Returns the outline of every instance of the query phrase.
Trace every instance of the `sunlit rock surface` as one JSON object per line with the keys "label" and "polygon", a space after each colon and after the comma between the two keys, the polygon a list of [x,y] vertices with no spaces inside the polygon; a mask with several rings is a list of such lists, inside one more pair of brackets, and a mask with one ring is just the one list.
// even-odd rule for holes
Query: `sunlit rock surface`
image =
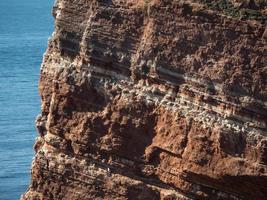
{"label": "sunlit rock surface", "polygon": [[[189,200],[193,199],[230,200],[267,200],[267,139],[266,135],[267,103],[267,89],[266,85],[267,73],[267,51],[266,6],[264,2],[256,1],[255,5],[249,2],[229,1],[224,9],[206,1],[142,0],[58,0],[54,5],[55,30],[49,42],[43,61],[39,86],[42,103],[41,114],[37,117],[36,124],[39,135],[35,145],[36,155],[32,165],[32,181],[27,192],[22,196],[22,200],[56,199],[75,200],[92,199]],[[249,14],[235,13],[230,9],[249,10]]]}

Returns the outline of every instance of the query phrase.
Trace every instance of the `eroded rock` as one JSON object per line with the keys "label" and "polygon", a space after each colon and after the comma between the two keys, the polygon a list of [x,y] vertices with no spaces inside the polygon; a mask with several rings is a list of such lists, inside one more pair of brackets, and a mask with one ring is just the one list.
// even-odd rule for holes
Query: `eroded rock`
{"label": "eroded rock", "polygon": [[[224,10],[208,8],[202,2],[159,0],[146,1],[140,0],[106,0],[81,0],[73,1],[57,0],[54,7],[55,29],[43,60],[39,87],[42,100],[42,112],[35,122],[40,135],[35,144],[36,155],[32,165],[32,181],[27,192],[22,196],[22,200],[45,199],[79,200],[84,199],[165,199],[217,199],[224,200],[267,199],[267,147],[266,130],[267,108],[266,66],[267,62],[265,28],[261,18],[252,23],[249,18],[239,19],[226,15]],[[242,7],[239,1],[231,1],[236,8]],[[256,7],[261,13],[262,7]]]}

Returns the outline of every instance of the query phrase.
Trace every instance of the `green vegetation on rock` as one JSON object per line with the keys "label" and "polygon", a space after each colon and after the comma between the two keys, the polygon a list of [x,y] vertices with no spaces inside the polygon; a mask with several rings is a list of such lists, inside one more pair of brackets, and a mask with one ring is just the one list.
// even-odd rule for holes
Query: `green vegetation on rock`
{"label": "green vegetation on rock", "polygon": [[[216,1],[210,0],[201,0],[201,2],[209,8],[215,10],[221,11],[222,12],[226,15],[236,18],[245,19],[252,19],[256,20],[261,21],[264,23],[266,22],[267,18],[267,17],[258,10],[257,9],[257,5],[261,5],[259,1],[258,1],[255,3],[254,1],[250,1],[251,6],[252,5],[256,5],[255,6],[254,8],[246,7],[241,7],[243,6],[238,7],[234,5],[231,1],[227,0],[220,0]],[[240,3],[241,4],[242,6],[242,3]],[[248,4],[249,6],[249,3],[247,3]]]}

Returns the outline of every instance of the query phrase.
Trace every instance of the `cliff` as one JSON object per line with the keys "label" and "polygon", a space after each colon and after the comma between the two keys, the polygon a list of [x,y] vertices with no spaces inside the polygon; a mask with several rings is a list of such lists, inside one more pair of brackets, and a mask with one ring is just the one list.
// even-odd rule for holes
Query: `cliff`
{"label": "cliff", "polygon": [[264,1],[225,1],[130,0],[58,0],[53,9],[55,20],[55,29],[42,62],[39,86],[42,103],[41,114],[37,117],[36,124],[39,134],[34,147],[36,154],[32,164],[32,182],[21,200],[84,200],[106,199],[155,200],[159,199],[170,200],[176,199],[181,200],[203,199],[216,200],[267,200],[267,85],[267,48],[266,5]]}

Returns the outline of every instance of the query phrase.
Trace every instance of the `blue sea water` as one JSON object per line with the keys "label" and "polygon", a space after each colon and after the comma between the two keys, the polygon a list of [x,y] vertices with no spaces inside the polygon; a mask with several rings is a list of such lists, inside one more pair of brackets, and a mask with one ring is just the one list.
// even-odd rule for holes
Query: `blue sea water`
{"label": "blue sea water", "polygon": [[30,181],[30,166],[34,153],[32,149],[36,135],[34,124],[35,117],[40,111],[40,99],[38,93],[38,83],[40,66],[43,54],[47,46],[47,41],[53,30],[53,20],[51,16],[51,9],[53,4],[53,0],[0,0],[0,200],[15,200],[19,199],[21,194],[25,192]]}

